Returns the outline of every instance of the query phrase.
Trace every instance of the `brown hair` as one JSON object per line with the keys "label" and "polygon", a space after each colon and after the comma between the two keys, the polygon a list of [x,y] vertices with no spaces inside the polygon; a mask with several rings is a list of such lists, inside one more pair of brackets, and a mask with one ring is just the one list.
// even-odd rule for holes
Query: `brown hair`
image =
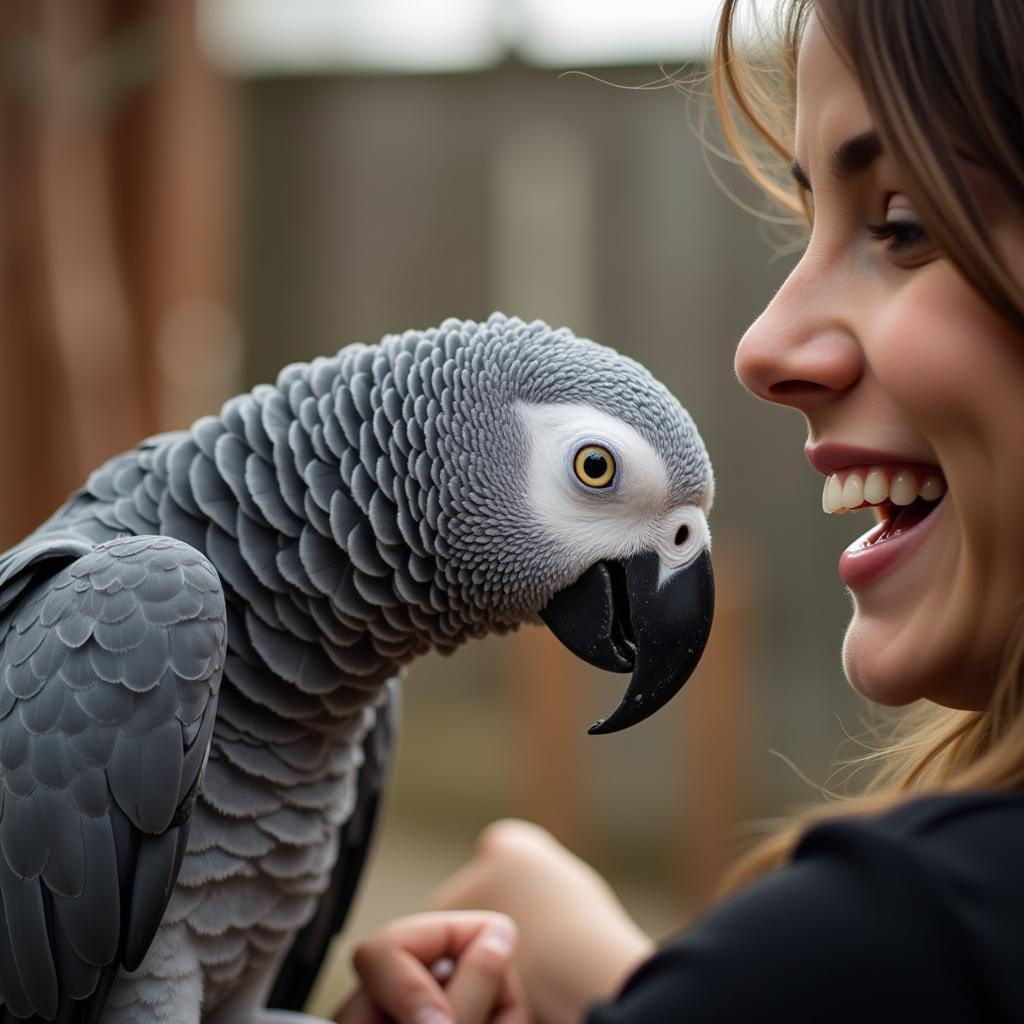
{"label": "brown hair", "polygon": [[[908,193],[928,232],[979,294],[1014,327],[1024,332],[1024,268],[1008,268],[995,243],[979,197],[980,189],[1001,194],[1019,214],[1024,213],[1024,10],[1022,0],[789,0],[778,9],[774,47],[754,44],[741,52],[736,40],[740,0],[725,0],[719,23],[712,77],[716,104],[727,142],[748,173],[771,197],[791,211],[808,214],[791,180],[796,68],[800,39],[813,12],[857,75],[885,147],[906,175]],[[725,892],[785,861],[809,824],[834,815],[878,812],[914,795],[935,791],[1008,790],[1024,787],[1024,623],[1010,639],[990,708],[966,713],[923,704],[907,713],[886,746],[859,761],[877,769],[864,795],[808,809],[742,859],[725,880]]]}

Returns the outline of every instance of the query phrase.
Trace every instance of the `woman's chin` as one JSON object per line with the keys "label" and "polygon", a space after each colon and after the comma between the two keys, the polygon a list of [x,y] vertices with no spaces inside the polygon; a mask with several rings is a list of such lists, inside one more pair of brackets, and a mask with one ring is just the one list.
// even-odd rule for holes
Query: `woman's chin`
{"label": "woman's chin", "polygon": [[868,700],[886,707],[902,707],[929,695],[930,688],[928,675],[918,656],[921,652],[908,649],[898,631],[891,635],[876,622],[864,622],[856,613],[846,632],[842,650],[842,662],[844,673],[852,688]]}
{"label": "woman's chin", "polygon": [[869,618],[856,610],[843,641],[842,660],[844,672],[852,688],[868,700],[886,707],[903,707],[923,699],[951,709],[982,710],[991,699],[999,664],[998,656],[982,657],[982,651],[953,629],[942,629],[937,625],[928,631],[915,628],[919,623],[896,623]]}

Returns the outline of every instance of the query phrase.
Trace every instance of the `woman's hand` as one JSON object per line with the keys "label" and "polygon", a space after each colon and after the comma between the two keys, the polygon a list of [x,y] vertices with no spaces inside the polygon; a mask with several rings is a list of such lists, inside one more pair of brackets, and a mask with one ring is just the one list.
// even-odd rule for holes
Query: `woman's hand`
{"label": "woman's hand", "polygon": [[653,951],[653,943],[627,914],[604,879],[541,828],[523,821],[507,820],[493,824],[481,834],[476,857],[438,889],[430,903],[436,909],[479,908],[502,912],[515,920],[520,930],[516,958],[533,1012],[543,1024],[578,1023],[589,1004],[614,995],[634,968]]}
{"label": "woman's hand", "polygon": [[339,1010],[335,1019],[342,1024],[471,1024],[527,1024],[529,1017],[524,995],[511,959],[517,936],[515,923],[505,915],[491,912],[455,911],[413,915],[390,923],[356,948],[353,965],[363,985]]}

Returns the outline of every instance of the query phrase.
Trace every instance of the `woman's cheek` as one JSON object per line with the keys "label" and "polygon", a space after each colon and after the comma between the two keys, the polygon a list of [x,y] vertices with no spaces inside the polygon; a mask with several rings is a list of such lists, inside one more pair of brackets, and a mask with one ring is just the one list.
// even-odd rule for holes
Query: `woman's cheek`
{"label": "woman's cheek", "polygon": [[986,437],[994,444],[1007,415],[1024,422],[1024,340],[984,303],[947,261],[936,261],[933,265],[906,273],[914,275],[883,303],[872,335],[864,338],[865,355],[878,381],[895,403],[933,443],[965,434],[974,443]]}

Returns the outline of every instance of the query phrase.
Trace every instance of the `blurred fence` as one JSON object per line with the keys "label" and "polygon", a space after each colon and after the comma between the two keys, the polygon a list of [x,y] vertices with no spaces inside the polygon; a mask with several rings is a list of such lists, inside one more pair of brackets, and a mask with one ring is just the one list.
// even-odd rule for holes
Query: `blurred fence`
{"label": "blurred fence", "polygon": [[97,463],[169,424],[180,424],[216,406],[239,386],[238,336],[232,320],[234,201],[237,169],[231,87],[212,71],[197,47],[189,4],[171,0],[142,4],[128,0],[15,0],[0,4],[0,504],[0,544],[12,542],[40,522]]}

